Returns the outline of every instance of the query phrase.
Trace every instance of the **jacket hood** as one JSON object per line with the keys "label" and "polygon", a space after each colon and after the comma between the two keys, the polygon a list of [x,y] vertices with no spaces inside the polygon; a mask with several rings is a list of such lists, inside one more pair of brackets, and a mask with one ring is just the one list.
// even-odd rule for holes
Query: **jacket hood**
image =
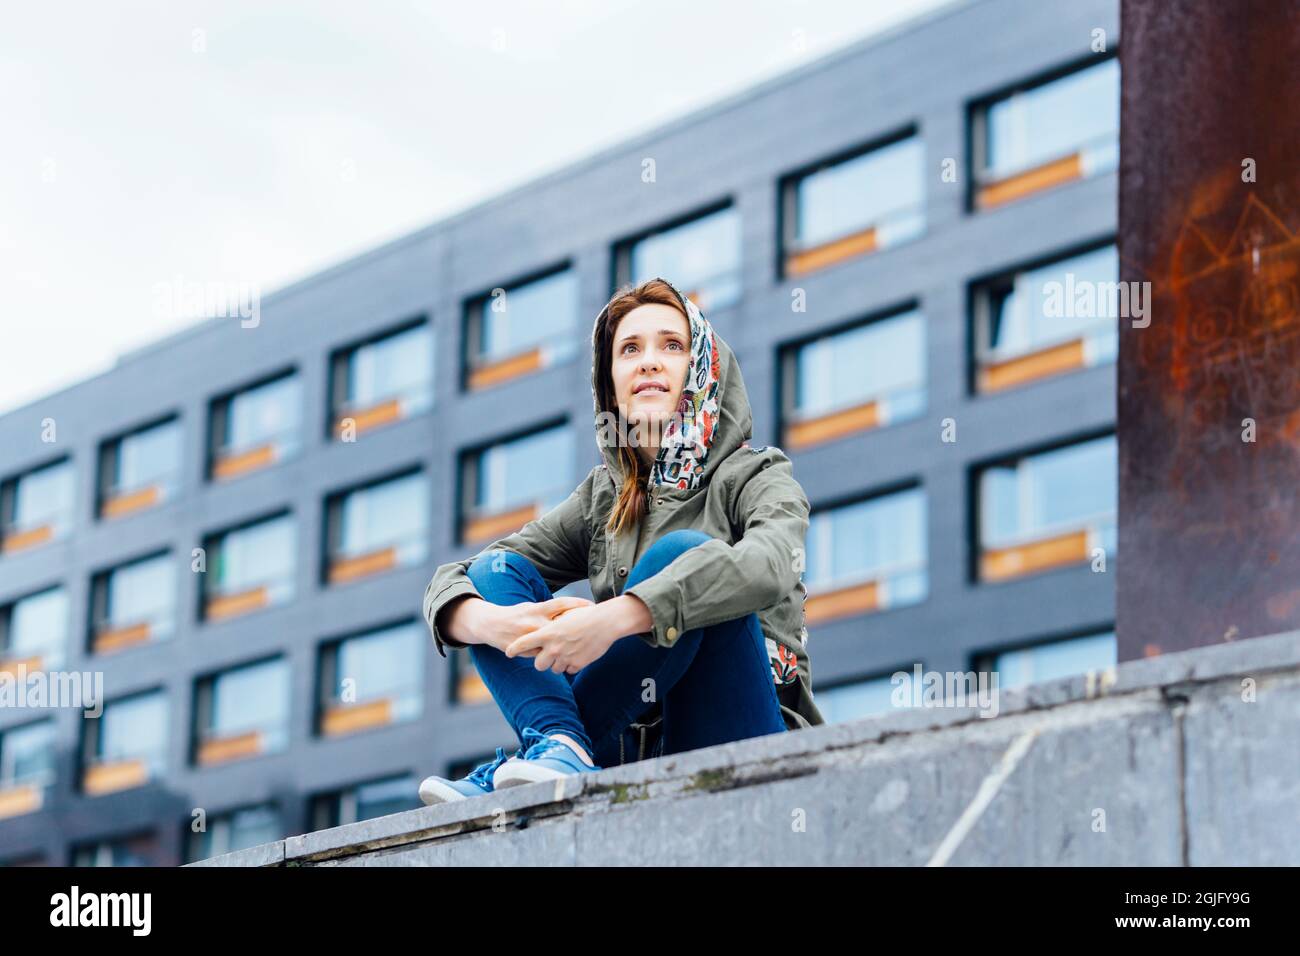
{"label": "jacket hood", "polygon": [[[752,437],[752,409],[735,355],[693,302],[671,282],[661,279],[672,288],[689,318],[691,358],[674,418],[667,427],[647,485],[688,490],[704,485],[722,461]],[[604,462],[618,486],[625,478],[617,451],[620,433],[602,413],[611,412],[617,422],[617,410],[600,408],[598,385],[601,370],[597,368],[597,334],[608,312],[608,303],[597,316],[592,331],[592,358],[591,385],[597,443]]]}

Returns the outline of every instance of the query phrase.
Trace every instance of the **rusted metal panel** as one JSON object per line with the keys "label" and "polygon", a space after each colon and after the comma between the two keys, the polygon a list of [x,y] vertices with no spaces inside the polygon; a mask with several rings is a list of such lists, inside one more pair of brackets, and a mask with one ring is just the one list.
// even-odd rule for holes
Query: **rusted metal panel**
{"label": "rusted metal panel", "polygon": [[1300,4],[1273,0],[1123,0],[1121,72],[1120,258],[1122,280],[1151,283],[1147,318],[1121,318],[1118,403],[1120,535],[1116,586],[1120,660],[1300,628],[1300,66]]}

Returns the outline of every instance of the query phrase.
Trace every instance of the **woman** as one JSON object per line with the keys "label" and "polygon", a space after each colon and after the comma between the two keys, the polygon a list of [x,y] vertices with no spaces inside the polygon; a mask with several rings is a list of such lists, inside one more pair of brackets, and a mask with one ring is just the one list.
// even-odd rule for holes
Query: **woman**
{"label": "woman", "polygon": [[[736,357],[692,302],[665,280],[657,278],[617,293],[597,317],[593,332],[592,389],[598,447],[603,458],[565,502],[468,560],[441,565],[426,590],[422,607],[437,647],[467,646],[479,674],[522,744],[509,759],[503,750],[460,780],[428,777],[419,790],[425,804],[461,799],[511,786],[824,722],[812,699],[801,582],[809,505],[786,456],[776,447],[751,448],[752,412]],[[554,590],[588,577],[596,600],[553,596]]]}

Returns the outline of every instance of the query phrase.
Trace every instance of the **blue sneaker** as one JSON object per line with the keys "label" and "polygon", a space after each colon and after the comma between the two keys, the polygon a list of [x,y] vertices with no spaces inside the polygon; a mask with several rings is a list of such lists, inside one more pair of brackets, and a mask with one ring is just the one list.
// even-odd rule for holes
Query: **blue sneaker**
{"label": "blue sneaker", "polygon": [[598,766],[588,766],[573,750],[568,744],[528,727],[523,729],[522,736],[526,749],[521,759],[504,763],[496,769],[493,781],[496,789],[555,779],[577,773],[591,773],[603,769]]}
{"label": "blue sneaker", "polygon": [[462,779],[452,780],[438,776],[431,776],[424,779],[419,788],[419,795],[424,805],[432,805],[465,799],[494,792],[493,775],[499,767],[521,755],[519,750],[507,758],[503,748],[498,747],[495,758],[477,767]]}

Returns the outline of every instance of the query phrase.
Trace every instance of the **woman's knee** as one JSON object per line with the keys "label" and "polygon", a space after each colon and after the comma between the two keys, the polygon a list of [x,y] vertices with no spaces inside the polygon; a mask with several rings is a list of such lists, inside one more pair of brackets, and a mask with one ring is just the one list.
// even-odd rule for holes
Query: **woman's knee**
{"label": "woman's knee", "polygon": [[524,581],[533,592],[540,586],[543,590],[547,587],[540,574],[530,560],[512,551],[500,549],[482,553],[467,568],[466,574],[480,594],[487,600],[491,601],[499,586],[515,581]]}
{"label": "woman's knee", "polygon": [[679,529],[663,535],[653,543],[636,563],[628,579],[627,586],[630,587],[661,571],[679,556],[692,548],[712,539],[710,535],[695,529]]}
{"label": "woman's knee", "polygon": [[687,528],[669,532],[660,537],[652,546],[652,550],[668,552],[674,557],[692,548],[711,540],[711,536],[702,531]]}

